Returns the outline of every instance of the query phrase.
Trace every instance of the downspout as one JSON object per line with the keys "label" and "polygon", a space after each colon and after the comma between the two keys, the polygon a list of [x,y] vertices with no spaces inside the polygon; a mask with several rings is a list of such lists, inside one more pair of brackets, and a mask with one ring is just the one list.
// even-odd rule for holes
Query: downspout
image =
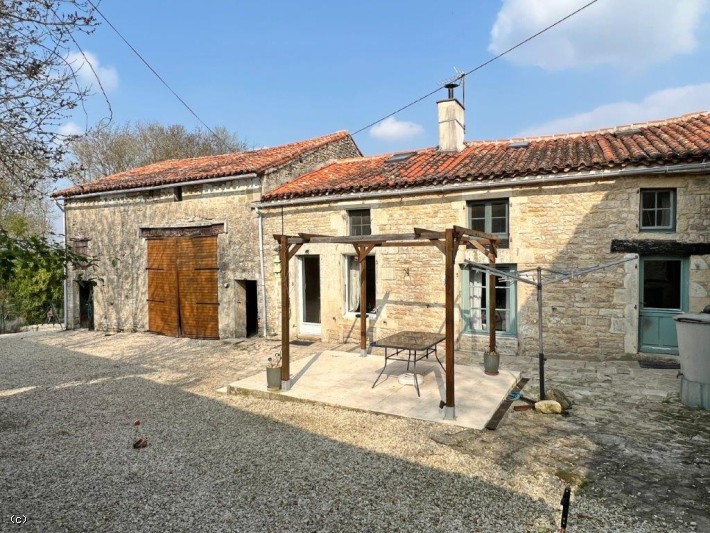
{"label": "downspout", "polygon": [[55,199],[55,203],[60,211],[63,213],[63,226],[62,230],[64,243],[65,257],[63,268],[64,273],[63,286],[63,316],[64,330],[68,330],[68,273],[66,257],[67,247],[67,222],[66,207],[59,204],[59,199]]}
{"label": "downspout", "polygon": [[258,218],[259,249],[261,285],[262,301],[263,325],[263,336],[267,337],[267,316],[266,299],[264,254],[263,231],[263,219],[258,207],[255,207],[255,211]]}

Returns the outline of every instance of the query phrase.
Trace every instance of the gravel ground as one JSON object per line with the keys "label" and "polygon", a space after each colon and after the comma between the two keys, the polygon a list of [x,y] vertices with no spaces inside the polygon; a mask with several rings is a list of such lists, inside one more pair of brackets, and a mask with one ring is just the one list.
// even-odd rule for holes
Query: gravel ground
{"label": "gravel ground", "polygon": [[[0,412],[1,530],[9,529],[11,514],[29,517],[22,530],[47,531],[447,531],[554,532],[559,519],[559,502],[566,480],[517,456],[533,418],[509,414],[498,432],[470,434],[437,424],[308,404],[217,394],[215,388],[262,369],[264,360],[277,344],[263,340],[234,343],[165,338],[144,334],[121,334],[106,338],[100,332],[38,332],[0,337]],[[638,514],[626,499],[584,489],[577,483],[569,532],[664,532],[693,530],[684,513]],[[602,444],[582,446],[591,462],[603,452]],[[293,349],[296,358],[324,348],[319,344]],[[135,451],[131,445],[139,435],[148,438],[149,447]],[[550,434],[551,454],[564,447],[554,431]],[[569,420],[548,416],[546,424]],[[547,454],[532,454],[544,463]],[[503,435],[492,442],[483,437]]]}

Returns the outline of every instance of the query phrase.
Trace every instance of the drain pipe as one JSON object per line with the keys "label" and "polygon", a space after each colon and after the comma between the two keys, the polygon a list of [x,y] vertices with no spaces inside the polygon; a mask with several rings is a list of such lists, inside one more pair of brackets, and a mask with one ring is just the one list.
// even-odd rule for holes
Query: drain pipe
{"label": "drain pipe", "polygon": [[263,219],[258,207],[255,207],[255,211],[258,218],[259,249],[260,269],[261,282],[262,302],[263,324],[263,336],[267,337],[267,318],[266,299],[264,254],[263,231]]}
{"label": "drain pipe", "polygon": [[68,330],[68,296],[67,292],[68,284],[68,276],[66,250],[67,252],[67,223],[66,206],[60,205],[59,199],[55,199],[55,203],[57,207],[63,214],[63,226],[62,230],[64,243],[65,257],[63,268],[64,277],[63,282],[63,316],[64,330]]}

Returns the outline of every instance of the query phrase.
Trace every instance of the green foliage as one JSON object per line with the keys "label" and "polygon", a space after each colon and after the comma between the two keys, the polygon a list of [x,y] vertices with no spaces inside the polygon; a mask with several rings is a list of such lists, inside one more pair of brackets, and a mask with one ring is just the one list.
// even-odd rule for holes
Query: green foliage
{"label": "green foliage", "polygon": [[38,236],[23,238],[15,238],[0,230],[0,296],[5,306],[14,308],[17,315],[24,318],[29,322],[43,322],[50,305],[61,308],[65,264],[69,261],[85,262],[89,259],[64,249],[63,245]]}

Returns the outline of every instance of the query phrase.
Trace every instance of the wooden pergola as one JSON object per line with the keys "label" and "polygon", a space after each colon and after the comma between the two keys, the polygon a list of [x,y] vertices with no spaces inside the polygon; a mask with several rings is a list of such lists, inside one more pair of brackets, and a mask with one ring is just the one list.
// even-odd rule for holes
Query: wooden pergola
{"label": "wooden pergola", "polygon": [[[495,265],[499,240],[497,236],[457,226],[442,231],[414,228],[413,233],[352,236],[331,236],[300,233],[296,236],[276,234],[274,238],[278,241],[281,270],[281,322],[282,368],[281,373],[282,387],[287,390],[290,388],[290,332],[289,261],[304,244],[351,244],[355,249],[359,263],[360,281],[360,347],[362,356],[367,355],[367,321],[366,298],[367,290],[366,267],[366,257],[376,247],[401,247],[434,246],[443,253],[445,260],[445,350],[446,397],[445,404],[447,417],[453,417],[455,404],[454,387],[454,300],[454,270],[457,253],[460,246],[465,246],[483,253],[488,259],[490,265]],[[489,317],[495,316],[495,275],[490,273],[488,283],[488,292]],[[489,320],[489,351],[496,352],[496,333],[493,321]]]}

